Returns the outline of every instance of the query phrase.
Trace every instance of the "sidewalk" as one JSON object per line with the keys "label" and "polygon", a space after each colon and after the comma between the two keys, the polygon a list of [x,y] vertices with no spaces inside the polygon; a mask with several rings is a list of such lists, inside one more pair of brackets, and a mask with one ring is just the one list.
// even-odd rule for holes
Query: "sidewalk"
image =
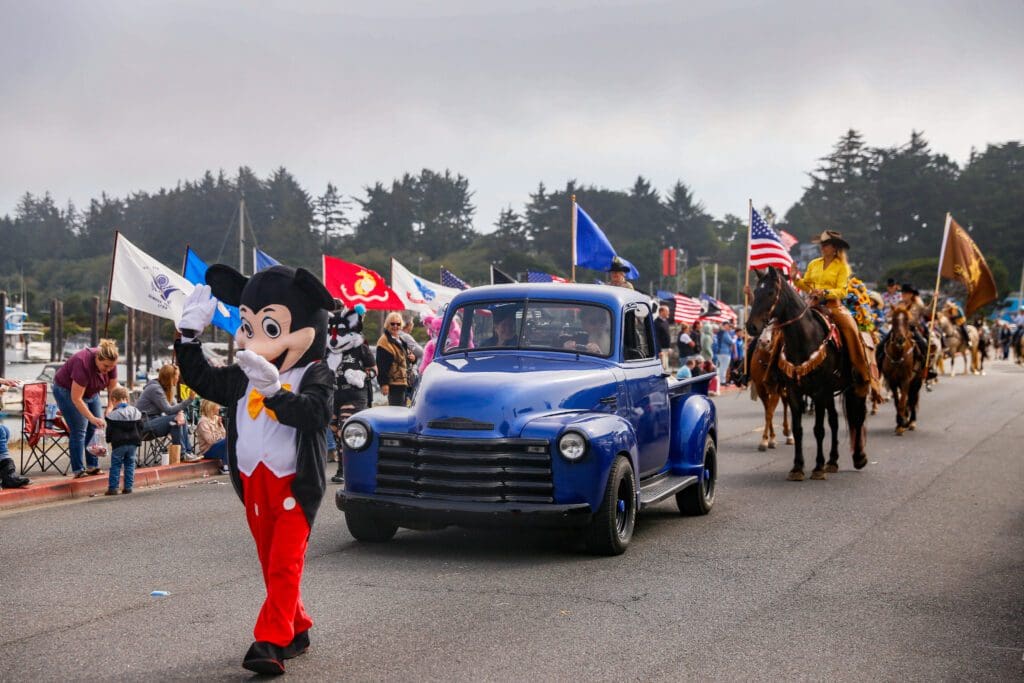
{"label": "sidewalk", "polygon": [[[0,489],[0,512],[25,506],[45,504],[55,501],[90,497],[103,494],[107,490],[108,472],[105,467],[102,474],[75,479],[53,471],[45,473],[30,472],[26,475],[32,480],[28,486],[18,489]],[[193,463],[183,463],[176,465],[151,466],[136,469],[134,490],[184,480],[219,475],[220,460],[203,460]]]}

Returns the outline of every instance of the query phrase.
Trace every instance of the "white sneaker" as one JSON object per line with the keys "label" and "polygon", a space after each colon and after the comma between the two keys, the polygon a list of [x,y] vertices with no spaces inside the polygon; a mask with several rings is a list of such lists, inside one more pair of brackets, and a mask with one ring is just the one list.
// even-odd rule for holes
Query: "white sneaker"
{"label": "white sneaker", "polygon": [[182,462],[190,463],[198,461],[203,459],[202,455],[192,454],[183,454],[181,458]]}

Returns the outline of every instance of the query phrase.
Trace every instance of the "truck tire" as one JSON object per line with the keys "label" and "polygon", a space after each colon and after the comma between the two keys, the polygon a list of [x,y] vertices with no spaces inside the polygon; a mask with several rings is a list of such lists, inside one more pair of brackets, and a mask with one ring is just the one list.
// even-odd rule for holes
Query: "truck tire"
{"label": "truck tire", "polygon": [[375,543],[387,542],[393,538],[397,530],[397,525],[365,512],[345,511],[345,519],[348,530],[355,539],[362,542]]}
{"label": "truck tire", "polygon": [[707,435],[705,442],[701,472],[698,482],[688,487],[676,494],[676,500],[680,513],[687,516],[705,515],[709,513],[714,503],[715,498],[717,474],[717,457],[715,445],[712,437]]}
{"label": "truck tire", "polygon": [[635,525],[637,512],[637,502],[635,476],[628,460],[619,455],[612,466],[600,508],[595,515],[587,532],[586,541],[588,550],[595,554],[612,556],[622,554],[626,549],[632,537]]}

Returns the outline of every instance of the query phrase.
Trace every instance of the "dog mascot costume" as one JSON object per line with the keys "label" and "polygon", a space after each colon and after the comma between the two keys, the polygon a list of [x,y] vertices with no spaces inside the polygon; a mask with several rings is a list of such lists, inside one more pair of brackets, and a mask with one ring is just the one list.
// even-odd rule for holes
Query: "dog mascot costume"
{"label": "dog mascot costume", "polygon": [[[245,655],[243,667],[261,674],[284,674],[284,661],[308,649],[311,621],[300,598],[300,584],[311,525],[325,491],[325,432],[331,417],[335,375],[324,362],[327,317],[335,302],[321,282],[308,271],[276,265],[247,278],[226,265],[215,264],[205,273],[208,285],[198,285],[186,301],[178,327],[182,338],[174,344],[183,380],[200,395],[225,406],[229,416],[227,447],[231,481],[245,507],[247,520],[256,545],[267,594],[254,628],[255,641]],[[198,337],[211,320],[217,303],[215,299],[239,307],[242,321],[235,337],[238,346],[237,365],[214,369],[205,360]]]}

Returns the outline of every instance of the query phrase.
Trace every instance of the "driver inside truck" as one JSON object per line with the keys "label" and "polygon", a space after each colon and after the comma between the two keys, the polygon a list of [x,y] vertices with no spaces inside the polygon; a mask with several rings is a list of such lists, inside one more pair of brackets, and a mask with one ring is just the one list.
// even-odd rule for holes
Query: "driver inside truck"
{"label": "driver inside truck", "polygon": [[601,355],[608,355],[610,348],[610,327],[608,314],[602,309],[594,307],[583,307],[580,313],[580,323],[587,337],[585,343],[579,343],[575,340],[571,340],[565,343],[564,348],[578,350]]}

